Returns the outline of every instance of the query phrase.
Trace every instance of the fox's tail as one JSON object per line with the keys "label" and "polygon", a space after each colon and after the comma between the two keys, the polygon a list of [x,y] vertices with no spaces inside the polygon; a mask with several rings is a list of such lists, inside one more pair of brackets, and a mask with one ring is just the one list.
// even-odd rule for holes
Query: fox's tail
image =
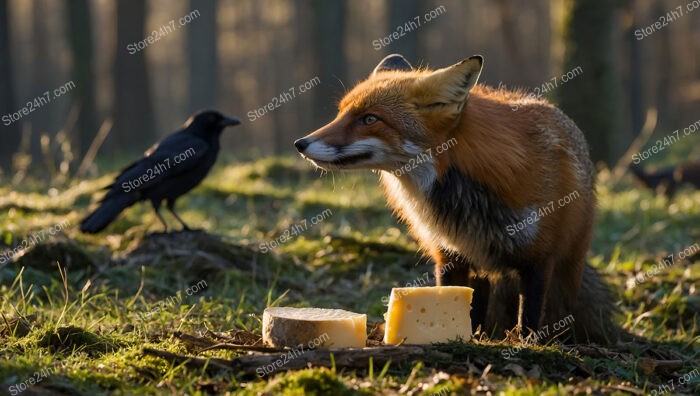
{"label": "fox's tail", "polygon": [[[594,267],[586,263],[583,269],[581,286],[575,300],[573,299],[571,287],[564,282],[552,282],[549,292],[544,316],[541,320],[541,329],[534,329],[540,334],[547,334],[540,342],[553,339],[566,343],[578,343],[591,342],[606,345],[614,344],[618,341],[631,341],[637,338],[622,329],[614,320],[620,312],[614,303],[609,289],[602,280]],[[494,335],[502,334],[504,330],[509,330],[516,325],[518,298],[517,280],[503,278],[493,284],[489,305],[489,320],[487,320],[487,330],[492,329]]]}
{"label": "fox's tail", "polygon": [[602,344],[611,344],[627,335],[614,320],[620,313],[618,307],[613,303],[613,299],[609,289],[602,280],[594,267],[586,263],[584,268],[581,286],[573,313],[575,320],[573,328],[573,342],[594,342]]}

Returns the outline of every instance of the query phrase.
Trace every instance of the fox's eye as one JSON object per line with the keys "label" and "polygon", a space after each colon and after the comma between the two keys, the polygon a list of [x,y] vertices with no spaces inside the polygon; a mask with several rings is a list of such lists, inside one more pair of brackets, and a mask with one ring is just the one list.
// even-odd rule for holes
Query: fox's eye
{"label": "fox's eye", "polygon": [[372,114],[368,114],[363,117],[362,116],[361,122],[365,125],[369,125],[373,124],[379,120],[380,119],[376,116]]}

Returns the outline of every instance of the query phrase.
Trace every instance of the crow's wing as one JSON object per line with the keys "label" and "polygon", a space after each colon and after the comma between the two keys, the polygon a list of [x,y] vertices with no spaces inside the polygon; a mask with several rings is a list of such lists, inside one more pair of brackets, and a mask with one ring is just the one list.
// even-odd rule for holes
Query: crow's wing
{"label": "crow's wing", "polygon": [[144,157],[148,157],[153,153],[161,146],[172,146],[176,147],[182,143],[182,141],[193,137],[193,135],[189,129],[185,128],[170,134],[162,138],[155,143],[144,152]]}
{"label": "crow's wing", "polygon": [[[206,157],[211,149],[210,144],[198,137],[184,131],[170,135],[147,151],[147,155],[126,167],[115,179],[113,183],[107,187],[111,190],[106,194],[105,198],[124,192],[139,192],[161,182],[185,173],[198,165],[202,159]],[[187,158],[176,164],[174,158],[182,154]]]}
{"label": "crow's wing", "polygon": [[119,171],[119,174],[112,183],[102,188],[105,190],[109,190],[113,188],[117,184],[117,180],[125,174],[130,173],[129,171],[136,167],[138,168],[143,162],[152,153],[159,147],[159,145],[169,138],[173,136],[183,134],[187,132],[184,130],[180,130],[163,138],[159,140],[144,152],[144,156],[139,159],[134,161],[130,163]]}

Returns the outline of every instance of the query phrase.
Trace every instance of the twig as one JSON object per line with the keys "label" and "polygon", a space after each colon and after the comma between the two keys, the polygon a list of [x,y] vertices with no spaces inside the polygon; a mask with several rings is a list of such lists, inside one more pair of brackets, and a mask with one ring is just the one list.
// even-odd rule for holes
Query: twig
{"label": "twig", "polygon": [[652,107],[647,110],[645,122],[639,134],[631,144],[628,149],[618,160],[611,172],[613,185],[617,183],[622,177],[631,161],[632,155],[640,150],[649,140],[656,128],[658,118],[657,115],[657,109]]}
{"label": "twig", "polygon": [[178,331],[172,333],[175,337],[185,342],[199,346],[209,347],[216,344],[216,343],[208,339],[188,334]]}
{"label": "twig", "polygon": [[425,349],[419,346],[401,347],[389,346],[391,347],[370,347],[358,349],[313,349],[303,351],[301,356],[284,360],[285,364],[280,364],[281,359],[280,353],[270,354],[257,354],[244,356],[230,360],[215,358],[198,358],[179,355],[170,352],[147,348],[143,349],[144,354],[161,358],[175,364],[183,364],[188,367],[199,369],[204,368],[208,371],[239,371],[251,375],[258,373],[261,368],[272,366],[277,371],[297,370],[305,368],[310,365],[315,366],[332,367],[331,354],[337,368],[366,368],[369,364],[369,357],[373,359],[374,364],[385,364],[389,361],[398,363],[413,359],[419,359],[425,356]]}
{"label": "twig", "polygon": [[217,344],[211,345],[203,348],[198,351],[199,353],[210,350],[219,349],[226,349],[233,350],[248,351],[268,353],[285,353],[290,351],[292,349],[282,349],[260,346],[251,346],[235,344],[227,343],[219,343]]}
{"label": "twig", "polygon": [[666,372],[666,373],[681,369],[683,367],[684,361],[682,360],[658,360],[647,358],[640,358],[638,362],[639,366],[644,372],[648,374],[652,374],[658,372]]}
{"label": "twig", "polygon": [[113,121],[111,118],[107,118],[102,124],[87,151],[74,177],[82,177],[89,167],[93,163],[99,149],[105,141],[113,126]]}

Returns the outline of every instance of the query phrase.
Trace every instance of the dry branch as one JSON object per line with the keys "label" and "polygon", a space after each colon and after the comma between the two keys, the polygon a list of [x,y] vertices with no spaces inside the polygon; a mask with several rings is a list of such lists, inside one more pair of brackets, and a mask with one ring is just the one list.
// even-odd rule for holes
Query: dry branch
{"label": "dry branch", "polygon": [[375,365],[382,365],[389,361],[397,363],[425,357],[425,351],[422,347],[414,346],[399,347],[391,346],[370,347],[359,349],[314,349],[302,351],[300,356],[282,361],[281,356],[289,352],[269,354],[252,354],[230,360],[215,358],[198,358],[175,354],[170,352],[148,348],[143,349],[144,354],[161,358],[175,364],[183,364],[190,368],[202,369],[206,367],[207,371],[220,371],[224,370],[241,372],[252,375],[256,374],[257,370],[269,366],[274,367],[274,372],[301,369],[311,366],[332,367],[331,353],[335,362],[336,368],[367,368],[371,357]]}

